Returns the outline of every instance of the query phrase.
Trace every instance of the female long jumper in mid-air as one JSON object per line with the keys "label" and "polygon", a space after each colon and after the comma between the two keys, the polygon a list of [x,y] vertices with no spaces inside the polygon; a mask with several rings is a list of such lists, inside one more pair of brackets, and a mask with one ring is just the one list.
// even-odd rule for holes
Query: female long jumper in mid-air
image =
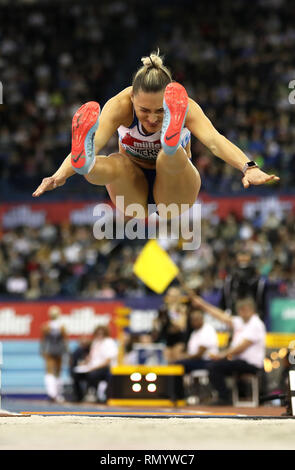
{"label": "female long jumper in mid-air", "polygon": [[[174,203],[179,210],[195,204],[200,188],[201,182],[198,170],[191,162],[191,134],[201,141],[212,153],[242,172],[242,183],[244,187],[263,184],[272,180],[279,180],[278,176],[266,174],[235,145],[217,131],[196,102],[188,97],[185,88],[177,82],[173,82],[170,71],[164,65],[159,53],[153,53],[148,57],[142,58],[143,66],[134,74],[132,86],[126,88],[107,102],[100,113],[100,107],[98,103],[91,101],[81,106],[74,116],[72,122],[72,146],[71,151],[54,175],[44,179],[32,196],[36,197],[63,184],[76,172],[84,176],[93,185],[105,185],[112,201],[115,205],[118,195],[124,206],[117,208],[125,212],[128,205],[136,203],[143,207],[145,216],[149,215],[148,204],[157,204],[159,216],[168,214],[162,208]],[[106,157],[99,154],[117,130],[119,137],[119,151]]]}

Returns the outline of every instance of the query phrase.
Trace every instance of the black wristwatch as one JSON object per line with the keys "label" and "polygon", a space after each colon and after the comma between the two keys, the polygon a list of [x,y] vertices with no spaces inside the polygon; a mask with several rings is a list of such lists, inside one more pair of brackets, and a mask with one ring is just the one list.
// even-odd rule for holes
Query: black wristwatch
{"label": "black wristwatch", "polygon": [[248,169],[257,167],[258,169],[258,166],[256,162],[254,161],[249,161],[247,162],[246,162],[242,170],[243,173],[245,174]]}

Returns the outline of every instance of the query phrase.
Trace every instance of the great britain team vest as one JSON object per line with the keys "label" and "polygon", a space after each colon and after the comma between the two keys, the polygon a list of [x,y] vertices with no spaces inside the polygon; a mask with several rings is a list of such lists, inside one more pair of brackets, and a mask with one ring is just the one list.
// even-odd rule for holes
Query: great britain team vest
{"label": "great britain team vest", "polygon": [[[142,126],[134,112],[134,118],[130,127],[126,127],[122,125],[118,128],[119,140],[126,153],[130,155],[141,159],[145,161],[155,162],[161,147],[160,137],[161,131],[150,134],[145,134],[143,131]],[[191,132],[186,128],[182,128],[180,145],[185,148],[189,142],[191,137]]]}

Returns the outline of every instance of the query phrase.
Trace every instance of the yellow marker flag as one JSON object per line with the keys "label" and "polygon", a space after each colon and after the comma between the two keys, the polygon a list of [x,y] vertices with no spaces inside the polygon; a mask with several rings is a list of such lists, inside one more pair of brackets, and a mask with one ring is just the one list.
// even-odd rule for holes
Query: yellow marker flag
{"label": "yellow marker flag", "polygon": [[128,316],[131,312],[133,310],[127,307],[117,307],[115,310],[115,314],[119,316]]}
{"label": "yellow marker flag", "polygon": [[130,320],[129,319],[121,318],[115,318],[115,320],[114,321],[117,326],[122,327],[128,326],[130,324]]}
{"label": "yellow marker flag", "polygon": [[150,240],[146,244],[136,260],[133,269],[134,274],[139,278],[151,289],[160,295],[168,286],[177,275],[179,272],[178,268],[166,252],[155,240]]}

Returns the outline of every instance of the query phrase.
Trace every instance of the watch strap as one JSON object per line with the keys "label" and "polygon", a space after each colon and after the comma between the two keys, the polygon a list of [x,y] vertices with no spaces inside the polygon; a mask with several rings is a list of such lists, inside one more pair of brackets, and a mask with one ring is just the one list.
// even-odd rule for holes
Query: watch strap
{"label": "watch strap", "polygon": [[254,161],[249,161],[247,162],[246,162],[242,170],[243,173],[245,174],[248,169],[253,168],[258,168],[258,166],[256,162]]}

